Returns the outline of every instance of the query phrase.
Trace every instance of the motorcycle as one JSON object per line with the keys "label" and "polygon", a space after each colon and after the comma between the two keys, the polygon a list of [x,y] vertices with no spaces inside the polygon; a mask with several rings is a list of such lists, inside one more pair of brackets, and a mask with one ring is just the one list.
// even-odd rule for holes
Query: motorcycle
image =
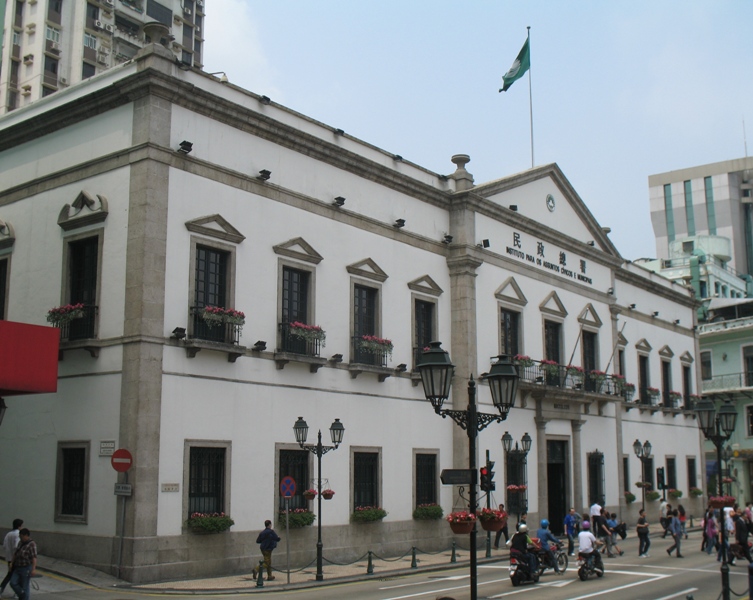
{"label": "motorcycle", "polygon": [[511,550],[510,555],[510,562],[509,573],[512,585],[515,587],[519,586],[523,583],[531,582],[535,584],[539,582],[539,569],[537,568],[532,572],[529,564],[528,557],[515,550]]}
{"label": "motorcycle", "polygon": [[599,578],[603,577],[604,573],[602,569],[596,569],[595,557],[591,554],[578,553],[578,576],[582,581],[586,581],[590,575],[595,574]]}
{"label": "motorcycle", "polygon": [[[536,553],[539,564],[539,575],[543,575],[546,569],[550,569],[554,570],[554,567],[549,556],[541,546],[539,538],[532,538],[532,540],[537,547]],[[558,567],[561,573],[564,573],[567,569],[569,563],[567,553],[563,550],[561,544],[550,543],[549,548],[553,554]]]}

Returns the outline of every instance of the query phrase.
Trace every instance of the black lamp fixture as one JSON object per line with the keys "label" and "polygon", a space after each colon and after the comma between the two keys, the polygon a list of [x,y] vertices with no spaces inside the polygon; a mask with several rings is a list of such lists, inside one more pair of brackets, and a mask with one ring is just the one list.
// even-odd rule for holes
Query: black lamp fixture
{"label": "black lamp fixture", "polygon": [[[696,403],[695,409],[698,417],[699,425],[706,439],[715,446],[717,453],[717,483],[719,496],[724,496],[722,462],[723,457],[722,446],[730,439],[736,428],[737,411],[734,405],[726,400],[717,411],[714,401],[708,398],[704,398]],[[722,564],[720,569],[722,582],[722,600],[730,600],[730,589],[726,527],[721,527],[722,535]]]}
{"label": "black lamp fixture", "polygon": [[265,105],[269,105],[271,103],[271,99],[267,96],[266,95],[262,95],[259,99],[260,102]]}
{"label": "black lamp fixture", "polygon": [[[633,449],[636,456],[641,460],[642,470],[641,482],[646,483],[646,465],[650,458],[652,447],[651,443],[647,440],[642,444],[637,438],[633,445]],[[645,509],[645,496],[646,490],[645,486],[642,486],[642,509]]]}
{"label": "black lamp fixture", "polygon": [[171,337],[178,340],[184,339],[186,336],[186,328],[178,327],[176,327],[172,332]]}
{"label": "black lamp fixture", "polygon": [[7,405],[2,397],[0,397],[0,425],[2,425],[3,420],[5,413],[7,409]]}
{"label": "black lamp fixture", "polygon": [[259,171],[259,175],[257,175],[257,179],[261,180],[262,181],[266,181],[270,179],[271,175],[271,171],[264,169],[263,169]]}
{"label": "black lamp fixture", "polygon": [[340,207],[344,206],[346,199],[347,198],[340,196],[338,196],[334,198],[333,205],[339,207]]}
{"label": "black lamp fixture", "polygon": [[178,153],[186,154],[186,155],[190,153],[192,150],[193,143],[189,141],[184,140],[179,144],[179,148],[177,150]]}
{"label": "black lamp fixture", "polygon": [[451,244],[453,240],[453,236],[448,234],[445,234],[443,238],[442,243],[447,245]]}
{"label": "black lamp fixture", "polygon": [[518,205],[516,205],[512,204],[514,205],[509,205],[508,209],[514,212],[517,212],[518,210]]}
{"label": "black lamp fixture", "polygon": [[399,373],[408,371],[407,370],[407,364],[403,363],[400,364],[399,363],[395,369],[395,371]]}
{"label": "black lamp fixture", "polygon": [[393,160],[397,161],[395,162],[399,162],[403,161],[403,157],[401,155],[397,154],[393,155]]}
{"label": "black lamp fixture", "polygon": [[322,557],[323,546],[321,533],[322,523],[322,507],[321,503],[322,495],[321,461],[323,455],[332,450],[336,450],[342,442],[344,434],[344,427],[337,417],[330,427],[330,433],[333,446],[326,446],[322,445],[322,433],[319,429],[317,445],[306,445],[307,434],[309,427],[302,417],[299,417],[293,427],[296,440],[299,445],[302,449],[307,450],[316,455],[318,467],[317,478],[317,500],[318,504],[317,511],[317,521],[318,535],[316,547],[317,549],[317,563],[316,580],[321,581],[324,579],[323,574],[323,555]]}
{"label": "black lamp fixture", "polygon": [[594,247],[595,245],[595,241],[591,240],[587,242],[587,245]]}
{"label": "black lamp fixture", "polygon": [[674,324],[679,325],[680,323],[680,319],[676,319],[674,322]]}
{"label": "black lamp fixture", "polygon": [[[483,379],[489,383],[492,396],[492,402],[500,414],[479,413],[477,409],[476,396],[476,384],[472,375],[468,382],[468,406],[466,410],[443,409],[442,406],[449,396],[455,367],[450,360],[449,354],[441,348],[441,343],[436,341],[429,344],[429,349],[421,354],[417,367],[420,374],[426,399],[430,402],[436,414],[445,418],[449,417],[467,433],[469,444],[469,470],[473,473],[469,491],[469,511],[474,515],[477,509],[476,456],[476,442],[478,433],[492,423],[501,422],[506,419],[510,409],[514,405],[519,377],[517,369],[506,355],[500,355],[488,374]],[[474,522],[470,537],[470,600],[477,600],[477,554],[476,523]]]}
{"label": "black lamp fixture", "polygon": [[223,71],[219,71],[221,72],[216,72],[210,73],[208,74],[213,76],[216,75],[221,75],[220,79],[219,77],[221,83],[228,83],[228,78],[225,72]]}
{"label": "black lamp fixture", "polygon": [[396,219],[394,223],[393,222],[393,227],[398,228],[398,229],[404,227],[405,225],[405,219]]}
{"label": "black lamp fixture", "polygon": [[267,349],[267,345],[266,341],[259,340],[252,346],[252,350],[257,352],[261,352]]}
{"label": "black lamp fixture", "polygon": [[486,248],[485,249],[490,247],[490,240],[488,239],[483,239],[478,245],[478,247]]}
{"label": "black lamp fixture", "polygon": [[340,128],[336,128],[334,131],[335,134],[341,136],[345,134],[344,130]]}
{"label": "black lamp fixture", "polygon": [[634,303],[628,306],[629,309],[632,310],[636,308],[636,304]]}
{"label": "black lamp fixture", "polygon": [[329,361],[333,363],[339,363],[343,362],[343,355],[341,354],[334,354],[330,357]]}
{"label": "black lamp fixture", "polygon": [[612,287],[608,288],[607,293],[609,295],[613,295],[614,293],[614,289],[615,288]]}
{"label": "black lamp fixture", "polygon": [[654,317],[658,317],[659,315],[659,311],[653,311],[652,316]]}

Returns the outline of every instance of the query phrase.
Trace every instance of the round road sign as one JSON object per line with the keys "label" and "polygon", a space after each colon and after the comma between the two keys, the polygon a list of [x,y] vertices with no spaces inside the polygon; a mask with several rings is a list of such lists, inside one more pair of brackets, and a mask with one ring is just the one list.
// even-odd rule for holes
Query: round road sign
{"label": "round road sign", "polygon": [[113,468],[118,472],[127,472],[131,468],[133,459],[131,453],[125,449],[118,449],[111,455],[111,463]]}
{"label": "round road sign", "polygon": [[280,487],[280,493],[282,497],[291,497],[295,494],[296,488],[296,483],[294,479],[290,476],[286,476],[281,480]]}

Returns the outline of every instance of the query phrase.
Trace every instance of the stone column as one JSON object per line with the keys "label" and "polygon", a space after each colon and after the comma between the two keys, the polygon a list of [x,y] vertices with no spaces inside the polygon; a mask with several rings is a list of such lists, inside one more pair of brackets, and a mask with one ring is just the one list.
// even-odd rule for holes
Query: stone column
{"label": "stone column", "polygon": [[[536,443],[537,479],[537,492],[538,512],[539,516],[546,515],[548,508],[548,489],[547,466],[547,451],[546,428],[548,420],[536,415],[535,419],[536,433],[535,439]],[[540,414],[542,401],[541,399],[537,399],[537,413]]]}
{"label": "stone column", "polygon": [[583,468],[581,438],[581,431],[584,421],[578,420],[571,420],[572,438],[573,477],[573,505],[579,513],[583,513],[585,507],[583,503]]}

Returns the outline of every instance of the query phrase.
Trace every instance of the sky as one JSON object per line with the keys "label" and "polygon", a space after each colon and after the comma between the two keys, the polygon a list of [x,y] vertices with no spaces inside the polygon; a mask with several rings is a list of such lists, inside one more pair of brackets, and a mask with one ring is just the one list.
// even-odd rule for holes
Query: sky
{"label": "sky", "polygon": [[[232,83],[254,92],[437,173],[453,173],[452,155],[463,153],[472,157],[467,167],[479,184],[531,168],[531,104],[533,115],[534,165],[557,163],[602,227],[611,227],[610,238],[625,259],[657,256],[648,198],[648,175],[746,156],[746,128],[753,153],[753,35],[749,34],[753,13],[752,0],[602,0],[598,1],[534,0],[206,0],[204,70],[225,72]],[[525,41],[529,25],[531,44],[531,99],[527,74],[503,94],[501,76],[509,69]]]}

